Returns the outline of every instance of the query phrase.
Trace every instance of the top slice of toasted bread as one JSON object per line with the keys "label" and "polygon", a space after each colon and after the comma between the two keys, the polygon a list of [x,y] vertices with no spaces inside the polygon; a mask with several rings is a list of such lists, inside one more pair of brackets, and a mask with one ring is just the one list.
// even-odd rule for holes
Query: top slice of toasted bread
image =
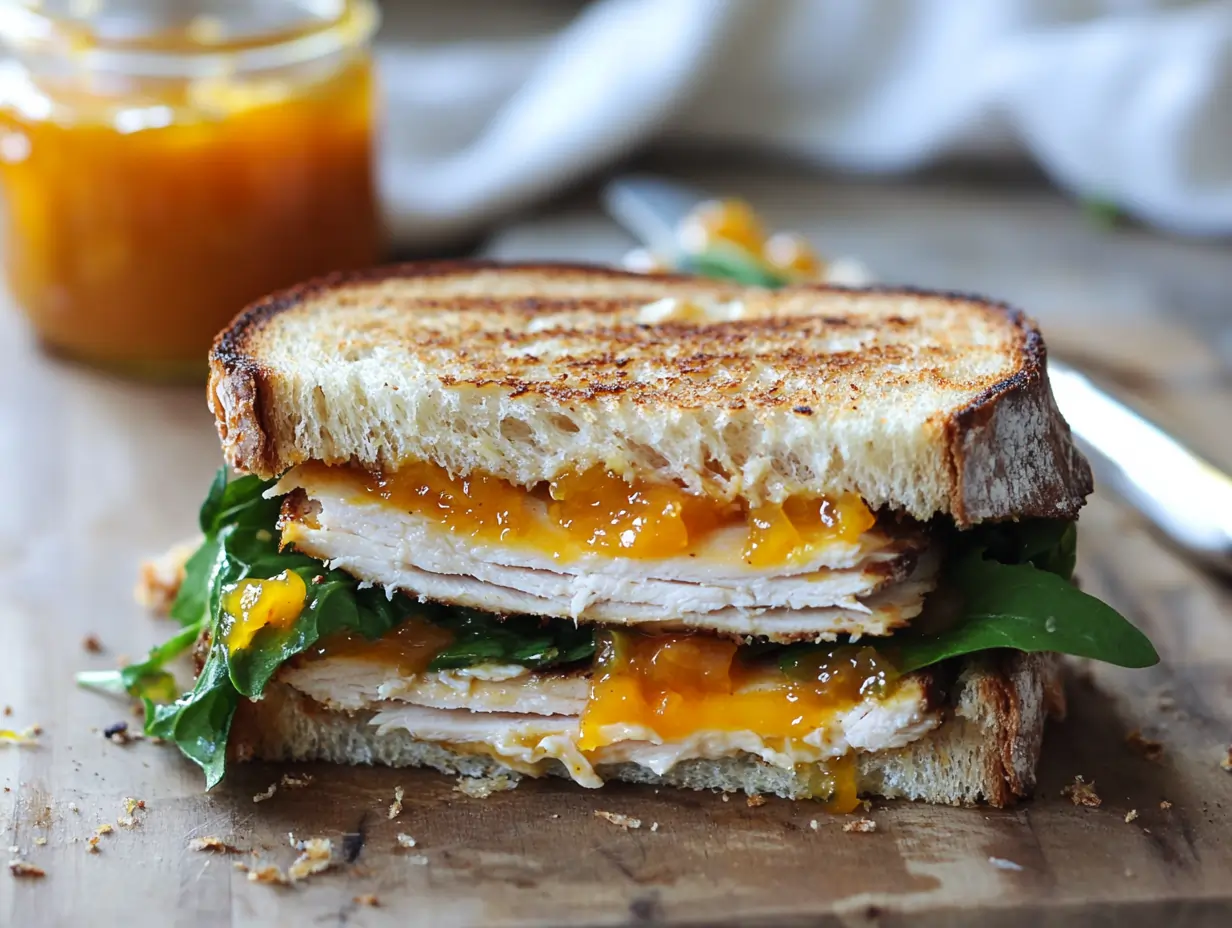
{"label": "top slice of toasted bread", "polygon": [[922,518],[948,513],[960,525],[1011,517],[1072,517],[1091,490],[1091,475],[1052,399],[1040,333],[1021,312],[974,297],[906,290],[852,290],[802,285],[770,291],[693,278],[646,276],[581,266],[522,266],[459,262],[411,264],[316,281],[272,295],[244,310],[216,340],[210,359],[209,400],[228,462],[240,469],[270,477],[308,459],[388,469],[410,460],[430,460],[458,474],[483,471],[524,487],[593,465],[755,502],[797,494],[857,492],[874,508],[889,506]]}

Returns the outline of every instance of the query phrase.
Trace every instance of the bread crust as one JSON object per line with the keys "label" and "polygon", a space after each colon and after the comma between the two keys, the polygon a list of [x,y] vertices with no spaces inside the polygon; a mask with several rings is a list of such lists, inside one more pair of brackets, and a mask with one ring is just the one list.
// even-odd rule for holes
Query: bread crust
{"label": "bread crust", "polygon": [[[858,755],[858,785],[861,795],[911,799],[953,805],[987,804],[1003,808],[1032,793],[1046,718],[1065,715],[1060,661],[1057,655],[991,651],[964,662],[950,691],[946,718],[940,727],[902,748]],[[369,722],[372,713],[332,711],[275,679],[260,701],[240,703],[231,730],[228,749],[231,760],[303,761],[431,767],[445,773],[465,776],[520,775],[490,756],[459,752],[443,745],[416,741],[404,731],[378,735]],[[769,793],[792,799],[808,798],[808,778],[748,756],[681,762],[661,776],[631,762],[599,768],[604,779],[684,788]],[[563,765],[549,765],[546,773],[568,777]]]}
{"label": "bread crust", "polygon": [[[1037,327],[1024,313],[1005,304],[967,295],[902,288],[873,288],[864,292],[816,284],[777,290],[770,300],[812,301],[817,313],[764,317],[727,326],[668,324],[655,336],[708,349],[672,362],[676,374],[668,384],[670,399],[624,377],[622,349],[646,351],[645,335],[622,330],[603,330],[594,337],[612,343],[611,351],[573,363],[567,383],[524,373],[518,359],[507,359],[478,378],[439,373],[440,389],[475,388],[512,400],[540,401],[561,409],[603,403],[622,403],[640,417],[670,401],[695,417],[716,403],[716,390],[695,380],[750,363],[742,351],[751,338],[785,341],[801,326],[809,324],[838,331],[854,325],[841,311],[852,300],[883,298],[908,301],[936,314],[969,312],[1006,338],[1006,375],[965,395],[962,402],[930,417],[926,452],[913,462],[916,484],[933,475],[939,487],[911,500],[894,500],[894,493],[862,493],[875,504],[904,509],[919,518],[948,513],[961,528],[989,520],[1038,517],[1073,518],[1093,488],[1091,474],[1054,402],[1047,374],[1047,352]],[[414,286],[477,274],[528,275],[560,283],[574,282],[586,297],[562,302],[593,305],[600,314],[621,302],[604,296],[605,287],[615,294],[630,289],[669,296],[680,286],[726,300],[767,300],[766,291],[672,275],[648,277],[587,265],[502,265],[491,261],[412,263],[320,278],[272,295],[247,307],[217,338],[211,352],[208,396],[227,461],[240,470],[274,477],[320,450],[301,446],[285,423],[278,429],[280,394],[288,373],[269,361],[263,335],[274,332],[285,313],[315,301],[343,300],[359,285]],[[774,361],[799,380],[822,365],[850,370],[851,389],[859,393],[861,377],[884,377],[900,357],[910,358],[910,345],[886,344],[820,358],[785,350]],[[770,390],[730,400],[731,415],[756,415],[755,427],[795,428],[815,415],[813,407]],[[500,295],[472,297],[469,305],[481,311],[551,309],[554,298],[505,300]],[[724,484],[732,494],[762,492],[747,475]],[[882,315],[877,323],[888,329],[910,327],[911,320]],[[839,460],[836,480],[854,483]],[[526,333],[506,330],[506,341],[518,343]],[[913,482],[899,474],[899,491]],[[334,456],[345,461],[344,449],[333,449]]]}

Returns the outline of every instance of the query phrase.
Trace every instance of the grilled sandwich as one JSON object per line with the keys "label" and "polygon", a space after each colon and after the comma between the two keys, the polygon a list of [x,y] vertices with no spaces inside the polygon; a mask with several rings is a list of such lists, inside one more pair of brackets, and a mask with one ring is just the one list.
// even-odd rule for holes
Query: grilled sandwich
{"label": "grilled sandwich", "polygon": [[612,779],[820,799],[847,811],[864,795],[1003,805],[1031,791],[1045,717],[1064,711],[1058,652],[1142,667],[1158,659],[1148,640],[1119,614],[1072,585],[1074,521],[1091,489],[1091,476],[1051,398],[1043,340],[1030,319],[1005,306],[954,294],[796,286],[770,291],[682,277],[647,277],[588,267],[432,263],[324,279],[274,295],[246,309],[214,343],[208,396],[228,464],[247,476],[217,479],[202,510],[203,544],[188,561],[172,613],[186,625],[180,641],[198,640],[199,677],[190,693],[167,700],[166,649],[126,671],[125,688],[147,699],[147,730],[174,741],[217,782],[230,758],[429,766],[456,775],[560,776],[592,788]]}

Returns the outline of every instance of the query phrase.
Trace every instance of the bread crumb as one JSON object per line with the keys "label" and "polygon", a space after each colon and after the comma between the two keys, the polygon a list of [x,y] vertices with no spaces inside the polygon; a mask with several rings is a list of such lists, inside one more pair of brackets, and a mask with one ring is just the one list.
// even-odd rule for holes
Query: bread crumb
{"label": "bread crumb", "polygon": [[24,878],[43,878],[46,874],[45,870],[20,858],[15,858],[9,862],[8,866],[13,876]]}
{"label": "bread crumb", "polygon": [[1156,762],[1160,761],[1164,754],[1163,744],[1159,741],[1145,737],[1138,728],[1126,735],[1125,744],[1133,751],[1149,761]]}
{"label": "bread crumb", "polygon": [[484,777],[459,777],[457,784],[454,788],[454,791],[475,799],[482,799],[487,798],[494,793],[514,789],[518,783],[518,779],[505,774]]}
{"label": "bread crumb", "polygon": [[378,897],[374,894],[364,894],[353,897],[353,901],[356,905],[371,907],[377,907],[380,905]]}
{"label": "bread crumb", "polygon": [[283,774],[279,781],[279,786],[285,789],[299,789],[308,787],[312,783],[313,779],[312,775],[304,773],[299,774]]}
{"label": "bread crumb", "polygon": [[99,841],[99,836],[96,834],[87,839],[88,848],[88,852],[96,854],[100,852],[98,847]]}
{"label": "bread crumb", "polygon": [[415,838],[405,833],[400,833],[395,836],[399,847],[405,849],[413,848],[417,846],[417,842]]}
{"label": "bread crumb", "polygon": [[20,731],[9,729],[0,729],[0,743],[19,745],[32,745],[37,743],[37,738],[43,731],[40,725],[35,724]]}
{"label": "bread crumb", "polygon": [[594,815],[626,830],[641,828],[642,823],[640,819],[618,813],[599,810],[595,810]]}
{"label": "bread crumb", "polygon": [[391,804],[388,811],[388,819],[392,820],[400,815],[403,810],[403,804],[404,792],[403,787],[397,786],[394,791],[394,800]]}
{"label": "bread crumb", "polygon": [[327,838],[313,838],[302,842],[299,846],[301,853],[288,869],[287,875],[292,883],[303,880],[312,875],[325,871],[333,865],[332,850],[332,841]]}
{"label": "bread crumb", "polygon": [[117,818],[116,824],[125,828],[132,828],[140,824],[140,820],[134,814],[139,810],[145,810],[146,806],[144,800],[128,797],[123,798],[125,814]]}
{"label": "bread crumb", "polygon": [[722,801],[725,802],[729,802],[730,800],[728,793],[724,792],[721,797]]}
{"label": "bread crumb", "polygon": [[1011,860],[993,856],[988,857],[989,863],[997,869],[1011,871],[1024,871],[1023,866]]}
{"label": "bread crumb", "polygon": [[253,796],[252,800],[255,804],[269,799],[273,797],[278,787],[278,782],[272,782],[266,790]]}
{"label": "bread crumb", "polygon": [[657,832],[660,826],[658,822],[653,822],[650,827],[650,832]]}
{"label": "bread crumb", "polygon": [[1219,765],[1224,771],[1232,773],[1232,743],[1227,748],[1224,757],[1220,760]]}
{"label": "bread crumb", "polygon": [[217,836],[206,836],[193,839],[188,843],[188,849],[193,851],[202,852],[207,851],[225,853],[239,853],[239,849],[234,846],[227,843]]}
{"label": "bread crumb", "polygon": [[266,884],[283,885],[288,883],[287,877],[277,865],[270,863],[261,864],[250,868],[240,862],[236,862],[238,869],[247,870],[247,878],[249,882]]}
{"label": "bread crumb", "polygon": [[82,649],[89,653],[96,654],[103,652],[103,647],[99,638],[93,634],[87,634],[82,640]]}
{"label": "bread crumb", "polygon": [[139,604],[159,614],[168,614],[184,579],[186,562],[200,545],[202,539],[195,539],[191,541],[178,543],[159,556],[143,561],[139,568],[139,576],[133,594]]}
{"label": "bread crumb", "polygon": [[1103,803],[1095,790],[1095,781],[1086,782],[1081,775],[1076,775],[1072,784],[1065,787],[1061,790],[1061,795],[1070,798],[1074,806],[1098,807]]}
{"label": "bread crumb", "polygon": [[1168,810],[1172,808],[1172,802],[1164,800],[1159,803],[1159,808],[1162,810]]}
{"label": "bread crumb", "polygon": [[101,836],[111,834],[114,830],[112,825],[108,823],[101,823],[96,829],[94,833],[97,836]]}
{"label": "bread crumb", "polygon": [[48,842],[48,838],[41,836],[35,837],[33,843],[37,846],[45,846]]}
{"label": "bread crumb", "polygon": [[749,808],[756,808],[765,805],[766,801],[765,797],[759,794],[751,795],[746,798],[746,803]]}
{"label": "bread crumb", "polygon": [[877,827],[875,822],[869,819],[861,819],[849,822],[843,824],[843,831],[846,833],[870,833],[875,832]]}
{"label": "bread crumb", "polygon": [[1137,819],[1139,815],[1138,810],[1132,809],[1126,813],[1124,820],[1126,823],[1130,823]]}
{"label": "bread crumb", "polygon": [[820,830],[820,824],[818,820],[814,819],[809,822],[809,826],[812,831],[816,832]]}
{"label": "bread crumb", "polygon": [[105,738],[113,743],[121,746],[125,746],[135,740],[139,740],[141,736],[130,733],[128,729],[128,722],[123,720],[110,725],[101,732]]}

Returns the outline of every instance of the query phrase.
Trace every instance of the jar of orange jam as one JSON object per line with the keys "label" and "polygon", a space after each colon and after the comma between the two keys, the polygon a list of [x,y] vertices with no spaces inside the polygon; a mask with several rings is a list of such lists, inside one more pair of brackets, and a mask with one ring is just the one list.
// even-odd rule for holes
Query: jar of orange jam
{"label": "jar of orange jam", "polygon": [[378,261],[382,245],[373,171],[373,77],[369,43],[379,18],[373,0],[31,0],[0,5],[0,38],[10,55],[0,67],[0,172],[4,194],[4,249],[8,288],[47,348],[102,366],[155,377],[203,373],[211,339],[245,304],[273,290],[328,271],[364,267]]}

